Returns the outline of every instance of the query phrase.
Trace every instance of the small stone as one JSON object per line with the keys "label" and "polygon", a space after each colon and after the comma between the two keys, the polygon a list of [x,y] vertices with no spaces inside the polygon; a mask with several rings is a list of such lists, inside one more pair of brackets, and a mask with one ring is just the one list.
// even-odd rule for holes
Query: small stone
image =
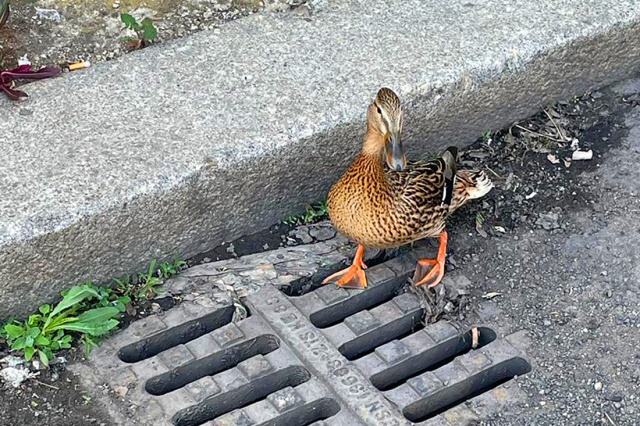
{"label": "small stone", "polygon": [[297,391],[291,387],[288,387],[281,390],[271,394],[267,396],[267,400],[281,413],[285,412],[294,407],[304,404],[303,398],[299,395]]}
{"label": "small stone", "polygon": [[546,230],[552,230],[560,228],[559,221],[559,215],[553,211],[548,213],[541,213],[535,223],[537,225],[541,227]]}
{"label": "small stone", "polygon": [[309,235],[314,238],[318,241],[325,241],[335,237],[336,233],[335,229],[325,226],[320,227],[309,229]]}
{"label": "small stone", "polygon": [[123,386],[114,386],[113,389],[114,392],[122,398],[126,398],[125,397],[127,394],[129,389],[127,387]]}
{"label": "small stone", "polygon": [[308,244],[313,242],[313,238],[310,234],[309,232],[309,228],[306,226],[301,226],[296,229],[289,234],[298,239],[304,244]]}
{"label": "small stone", "polygon": [[601,391],[603,388],[603,384],[600,382],[596,382],[594,385],[594,389],[597,391]]}
{"label": "small stone", "polygon": [[613,395],[608,395],[604,396],[604,399],[613,402],[622,402],[623,398],[621,395],[611,394]]}
{"label": "small stone", "polygon": [[550,326],[552,324],[550,320],[546,319],[543,321],[543,325],[546,326]]}

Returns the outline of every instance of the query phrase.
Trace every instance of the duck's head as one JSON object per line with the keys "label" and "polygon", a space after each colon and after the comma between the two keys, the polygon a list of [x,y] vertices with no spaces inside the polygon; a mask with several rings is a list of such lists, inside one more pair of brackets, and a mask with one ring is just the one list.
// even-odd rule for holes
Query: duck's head
{"label": "duck's head", "polygon": [[399,171],[404,169],[406,165],[406,159],[403,149],[401,139],[401,135],[403,120],[403,114],[399,98],[390,88],[381,88],[367,111],[367,123],[369,131],[376,133],[382,137],[377,139],[382,142],[378,148],[379,152],[384,149],[385,159],[389,167],[394,170]]}

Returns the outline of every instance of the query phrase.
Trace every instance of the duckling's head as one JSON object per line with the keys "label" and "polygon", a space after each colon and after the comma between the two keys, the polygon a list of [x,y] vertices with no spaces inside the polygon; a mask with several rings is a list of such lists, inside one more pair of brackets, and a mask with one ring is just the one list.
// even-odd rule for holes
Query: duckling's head
{"label": "duckling's head", "polygon": [[403,170],[406,165],[406,159],[403,149],[401,139],[401,133],[403,121],[403,114],[399,98],[390,88],[381,88],[367,111],[367,122],[368,130],[381,137],[376,139],[381,142],[375,147],[379,152],[384,150],[386,162],[391,169],[398,171]]}

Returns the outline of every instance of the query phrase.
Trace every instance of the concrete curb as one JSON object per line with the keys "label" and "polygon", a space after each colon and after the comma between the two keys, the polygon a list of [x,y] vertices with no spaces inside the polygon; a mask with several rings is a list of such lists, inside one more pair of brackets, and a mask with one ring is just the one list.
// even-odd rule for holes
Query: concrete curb
{"label": "concrete curb", "polygon": [[226,25],[220,34],[207,32],[135,53],[92,69],[30,86],[28,103],[0,102],[4,117],[0,125],[3,149],[0,158],[0,319],[29,312],[39,303],[55,298],[61,289],[86,278],[100,280],[142,268],[150,258],[171,256],[175,251],[187,257],[273,223],[310,201],[319,199],[344,168],[361,142],[365,107],[379,86],[386,85],[397,90],[406,104],[405,138],[411,157],[440,149],[447,144],[465,145],[487,129],[496,129],[531,113],[552,100],[561,99],[619,80],[640,69],[640,0],[570,1],[435,1],[368,0],[331,3],[312,16],[260,14]]}

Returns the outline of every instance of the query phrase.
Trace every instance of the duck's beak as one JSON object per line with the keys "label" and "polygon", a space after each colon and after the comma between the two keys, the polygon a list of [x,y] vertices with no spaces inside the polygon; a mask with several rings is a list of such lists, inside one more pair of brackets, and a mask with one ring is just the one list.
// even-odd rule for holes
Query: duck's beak
{"label": "duck's beak", "polygon": [[385,149],[386,161],[389,167],[393,170],[398,171],[402,171],[406,166],[406,157],[405,157],[399,132],[391,132],[385,144]]}

